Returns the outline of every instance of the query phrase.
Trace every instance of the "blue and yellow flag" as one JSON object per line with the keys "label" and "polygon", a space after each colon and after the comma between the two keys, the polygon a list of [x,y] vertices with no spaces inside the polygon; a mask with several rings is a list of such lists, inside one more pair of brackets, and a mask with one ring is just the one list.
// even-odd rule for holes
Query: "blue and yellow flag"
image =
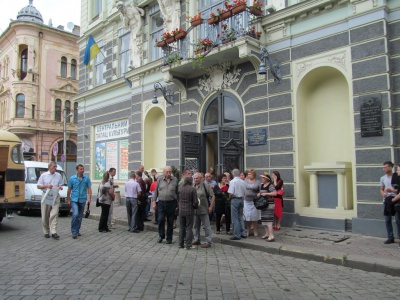
{"label": "blue and yellow flag", "polygon": [[99,52],[100,54],[100,49],[96,42],[94,40],[92,36],[93,35],[89,35],[87,46],[85,50],[84,60],[84,64],[88,67],[90,66],[90,61],[95,58],[95,57]]}

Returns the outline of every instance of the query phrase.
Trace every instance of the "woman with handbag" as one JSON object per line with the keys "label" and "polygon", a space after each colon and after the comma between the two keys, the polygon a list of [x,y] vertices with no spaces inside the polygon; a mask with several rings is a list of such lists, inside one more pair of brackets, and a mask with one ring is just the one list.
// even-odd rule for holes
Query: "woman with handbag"
{"label": "woman with handbag", "polygon": [[250,228],[253,227],[254,231],[254,237],[258,237],[258,222],[261,218],[260,210],[255,208],[253,200],[255,196],[259,193],[261,184],[259,180],[256,179],[256,172],[253,168],[247,171],[247,177],[245,180],[246,191],[244,197],[244,211],[243,211],[245,218],[246,222],[246,226],[247,236],[251,235],[250,234]]}
{"label": "woman with handbag", "polygon": [[109,178],[110,176],[108,172],[103,173],[103,177],[102,181],[100,185],[100,195],[99,200],[101,208],[101,214],[99,224],[99,232],[111,232],[111,231],[108,227],[108,218],[111,205],[114,200],[115,197],[113,188],[109,182]]}
{"label": "woman with handbag", "polygon": [[271,180],[270,175],[266,172],[259,176],[261,177],[261,182],[260,191],[256,196],[262,196],[267,197],[268,201],[268,207],[261,210],[261,221],[265,228],[265,234],[262,238],[269,242],[274,242],[275,238],[273,234],[274,208],[275,206],[273,197],[277,195],[275,188]]}
{"label": "woman with handbag", "polygon": [[274,223],[273,230],[280,230],[281,226],[281,221],[283,214],[283,194],[284,196],[283,180],[282,180],[279,172],[277,171],[273,171],[272,176],[274,186],[277,193],[277,194],[274,198],[275,207],[274,210]]}

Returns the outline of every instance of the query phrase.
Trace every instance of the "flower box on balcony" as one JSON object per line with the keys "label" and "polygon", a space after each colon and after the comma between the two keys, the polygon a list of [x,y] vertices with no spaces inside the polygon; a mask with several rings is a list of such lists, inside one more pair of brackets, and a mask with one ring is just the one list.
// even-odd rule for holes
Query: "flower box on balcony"
{"label": "flower box on balcony", "polygon": [[167,44],[165,40],[160,40],[162,41],[158,41],[156,44],[157,47],[165,47]]}
{"label": "flower box on balcony", "polygon": [[192,21],[191,22],[191,26],[194,27],[198,26],[198,25],[202,24],[203,20],[204,19],[197,19]]}
{"label": "flower box on balcony", "polygon": [[261,16],[262,14],[262,10],[253,6],[251,6],[250,9],[250,13],[255,16]]}
{"label": "flower box on balcony", "polygon": [[229,18],[232,16],[232,11],[230,10],[224,11],[223,9],[223,11],[220,15],[220,19],[221,21]]}
{"label": "flower box on balcony", "polygon": [[194,51],[195,55],[198,55],[208,51],[210,48],[211,47],[204,47],[206,48],[199,49]]}
{"label": "flower box on balcony", "polygon": [[175,41],[175,37],[173,36],[166,38],[165,40],[167,44],[173,43]]}
{"label": "flower box on balcony", "polygon": [[209,25],[213,25],[214,23],[214,25],[219,23],[220,22],[220,18],[219,16],[215,16],[210,18],[207,20],[207,22]]}
{"label": "flower box on balcony", "polygon": [[232,8],[232,14],[235,15],[240,13],[246,10],[246,6],[247,8],[246,4],[242,4],[238,5]]}
{"label": "flower box on balcony", "polygon": [[185,31],[181,32],[180,32],[176,34],[175,34],[174,38],[175,36],[175,40],[179,40],[185,38],[187,34],[187,32]]}

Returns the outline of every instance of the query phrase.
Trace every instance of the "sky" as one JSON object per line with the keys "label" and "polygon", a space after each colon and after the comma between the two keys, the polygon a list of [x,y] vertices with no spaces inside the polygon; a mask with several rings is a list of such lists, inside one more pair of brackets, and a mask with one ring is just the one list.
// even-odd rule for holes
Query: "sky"
{"label": "sky", "polygon": [[[33,6],[41,12],[44,24],[48,25],[50,19],[52,19],[52,23],[54,27],[58,27],[60,25],[64,26],[65,30],[69,30],[66,23],[71,22],[80,26],[80,20],[81,0],[33,0]],[[0,0],[0,35],[7,28],[10,22],[10,19],[16,20],[18,12],[29,4],[29,0]]]}

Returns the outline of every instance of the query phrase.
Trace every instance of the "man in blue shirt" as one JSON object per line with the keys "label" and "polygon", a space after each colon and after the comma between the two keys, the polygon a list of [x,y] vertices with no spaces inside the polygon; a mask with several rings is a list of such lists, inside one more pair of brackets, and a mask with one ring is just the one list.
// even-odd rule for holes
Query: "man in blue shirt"
{"label": "man in blue shirt", "polygon": [[92,196],[92,190],[91,188],[92,184],[88,176],[84,175],[84,167],[81,163],[76,166],[77,174],[70,177],[68,184],[67,198],[68,204],[70,204],[72,208],[72,212],[71,227],[72,238],[75,239],[80,235],[80,229],[85,206],[87,200],[90,205]]}

